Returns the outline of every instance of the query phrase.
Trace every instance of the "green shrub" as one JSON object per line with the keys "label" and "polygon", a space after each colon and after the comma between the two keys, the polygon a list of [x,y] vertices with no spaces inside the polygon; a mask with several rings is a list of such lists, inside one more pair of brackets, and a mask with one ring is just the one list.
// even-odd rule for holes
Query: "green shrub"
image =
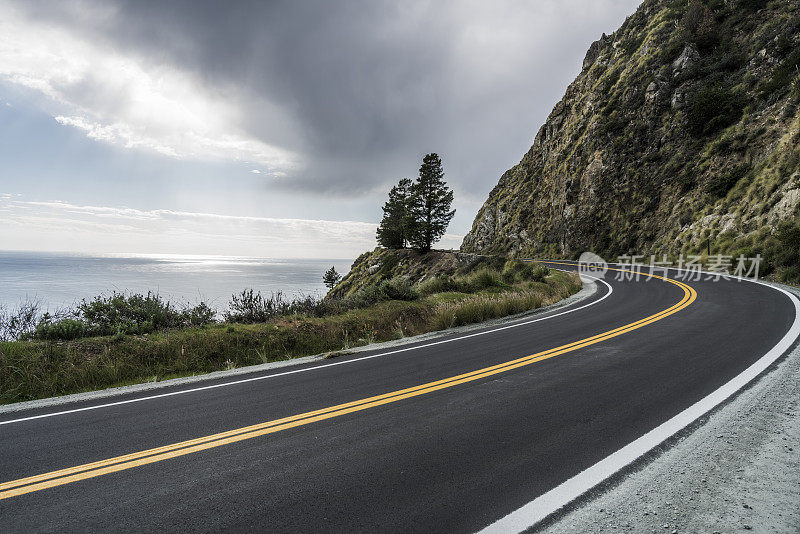
{"label": "green shrub", "polygon": [[381,300],[395,300],[412,301],[419,298],[419,294],[406,278],[396,278],[398,279],[387,280],[381,283],[380,288]]}
{"label": "green shrub", "polygon": [[524,281],[543,282],[550,272],[548,268],[542,264],[530,262],[519,262],[519,264],[516,268],[515,273],[515,280],[520,282]]}
{"label": "green shrub", "polygon": [[109,296],[99,296],[89,300],[83,300],[76,308],[58,311],[53,314],[48,312],[40,313],[38,303],[25,303],[15,313],[9,314],[0,309],[0,340],[27,339],[52,340],[69,340],[94,336],[104,336],[118,334],[141,334],[150,333],[161,329],[205,325],[215,321],[216,312],[203,301],[193,307],[177,308],[154,293],[140,294],[126,294],[114,292]]}
{"label": "green shrub", "polygon": [[792,41],[785,33],[776,37],[768,46],[768,52],[781,58],[788,55],[793,50]]}
{"label": "green shrub", "polygon": [[677,39],[671,41],[665,46],[662,49],[660,53],[660,62],[663,64],[671,64],[679,55],[683,50],[686,44],[681,40]]}
{"label": "green shrub", "polygon": [[512,271],[504,270],[501,274],[501,280],[506,284],[510,285],[514,283],[516,279],[516,273]]}
{"label": "green shrub", "polygon": [[289,313],[291,303],[284,298],[282,292],[273,293],[270,297],[263,297],[260,292],[256,292],[252,289],[248,289],[243,291],[238,295],[233,295],[229,304],[229,309],[222,314],[226,322],[243,323],[248,324],[264,322],[276,316]]}
{"label": "green shrub", "polygon": [[748,147],[747,136],[744,131],[737,129],[732,131],[727,131],[717,138],[710,147],[710,151],[717,154],[726,155],[735,152],[742,152]]}
{"label": "green shrub", "polygon": [[33,339],[46,340],[70,340],[91,336],[91,328],[86,322],[80,319],[71,318],[67,318],[51,322],[46,320],[40,321],[32,335]]}
{"label": "green shrub", "polygon": [[794,221],[787,221],[778,225],[776,230],[773,234],[768,227],[762,228],[756,235],[738,239],[734,241],[729,249],[736,258],[740,253],[746,257],[754,257],[758,253],[762,258],[762,262],[759,268],[759,276],[766,276],[778,271],[780,280],[792,281],[793,272],[792,268],[800,266],[800,222]]}
{"label": "green shrub", "polygon": [[616,136],[616,134],[624,130],[629,123],[630,122],[616,110],[617,103],[609,103],[606,109],[613,105],[614,106],[613,110],[604,121],[599,121],[599,131],[601,135]]}
{"label": "green shrub", "polygon": [[699,0],[692,0],[682,18],[680,24],[682,32],[687,40],[696,43],[699,48],[707,50],[712,48],[718,42],[718,37],[715,18],[711,9]]}
{"label": "green shrub", "polygon": [[425,296],[433,294],[455,291],[459,291],[462,289],[463,285],[452,276],[438,275],[439,276],[432,277],[419,284],[418,289],[420,295]]}
{"label": "green shrub", "polygon": [[379,286],[376,284],[369,284],[357,291],[346,300],[344,305],[348,308],[361,308],[370,306],[380,301],[382,296]]}
{"label": "green shrub", "polygon": [[[321,317],[293,316],[291,321],[278,317],[261,324],[218,324],[202,328],[169,329],[146,336],[133,336],[120,332],[110,336],[53,343],[49,340],[0,342],[0,403],[16,402],[145,381],[150,381],[252,365],[294,357],[335,351],[372,341],[396,339],[399,335],[410,336],[432,331],[436,324],[481,320],[549,304],[576,292],[580,287],[575,278],[559,273],[548,278],[547,284],[537,284],[531,291],[505,292],[493,295],[473,295],[453,294],[452,302],[481,301],[473,308],[466,306],[452,310],[449,317],[437,318],[442,300],[424,299],[413,302],[395,300],[380,302],[366,309],[352,309]],[[300,299],[289,302],[288,310],[298,309],[298,302],[313,300]],[[65,330],[81,328],[73,323],[62,323]],[[333,310],[342,305],[323,302],[316,309],[330,305]]]}
{"label": "green shrub", "polygon": [[796,249],[800,250],[800,227],[797,222],[793,223],[789,221],[779,225],[776,235],[777,238],[784,247],[791,249]]}
{"label": "green shrub", "polygon": [[[459,294],[510,288],[516,281],[543,280],[549,271],[542,266],[536,267],[518,260],[506,261],[494,257],[480,259],[473,264],[477,268],[468,275],[434,277],[415,287],[406,278],[401,277],[366,286],[345,299],[321,299],[311,296],[288,299],[279,291],[267,297],[250,288],[232,297],[222,318],[228,323],[255,324],[286,316],[325,317],[345,313],[352,310],[370,307],[385,301],[417,301],[421,296],[450,292]],[[170,328],[202,327],[215,322],[216,312],[204,302],[179,309],[155,293],[139,294],[114,293],[109,296],[100,296],[84,301],[74,309],[52,316],[48,314],[40,315],[38,305],[31,305],[11,315],[0,309],[0,339],[70,340],[96,336],[116,336],[112,341],[119,342],[129,335],[147,334]],[[501,265],[504,270],[502,276],[498,269]]]}
{"label": "green shrub", "polygon": [[746,100],[742,93],[729,90],[719,86],[712,85],[699,90],[695,95],[690,109],[687,116],[689,132],[698,137],[712,134],[738,121],[741,117]]}
{"label": "green shrub", "polygon": [[619,80],[621,76],[622,69],[616,69],[606,74],[603,80],[603,92],[607,93],[616,85]]}
{"label": "green shrub", "polygon": [[508,272],[513,272],[515,273],[522,269],[527,263],[515,258],[513,258],[506,261],[503,266],[503,273]]}
{"label": "green shrub", "polygon": [[743,9],[752,12],[758,11],[766,6],[770,0],[739,0],[738,5]]}
{"label": "green shrub", "polygon": [[13,311],[7,310],[0,305],[0,341],[9,341],[28,336],[35,328],[39,319],[40,311],[40,303],[32,301],[26,301]]}
{"label": "green shrub", "polygon": [[780,275],[780,281],[785,282],[789,282],[791,283],[800,281],[800,267],[794,265],[782,271]]}
{"label": "green shrub", "polygon": [[709,70],[713,73],[726,72],[734,72],[746,64],[748,59],[738,50],[734,50],[724,54],[715,64],[711,66]]}
{"label": "green shrub", "polygon": [[530,264],[517,259],[509,259],[504,266],[501,274],[501,278],[503,282],[510,285],[519,280],[529,278]]}
{"label": "green shrub", "polygon": [[187,308],[181,312],[181,319],[184,324],[190,326],[201,326],[209,324],[215,321],[216,311],[209,306],[204,302],[200,302],[199,304],[193,307]]}
{"label": "green shrub", "polygon": [[537,282],[543,283],[548,275],[549,275],[550,271],[546,266],[539,264],[534,268],[532,273],[530,277],[529,277],[532,281]]}
{"label": "green shrub", "polygon": [[489,288],[502,286],[503,283],[498,272],[497,271],[484,268],[478,270],[467,277],[466,284],[469,289],[474,292]]}
{"label": "green shrub", "polygon": [[724,196],[743,178],[750,172],[750,165],[743,164],[736,167],[729,172],[720,174],[712,177],[705,185],[705,191],[714,198],[719,198]]}
{"label": "green shrub", "polygon": [[392,251],[381,258],[381,265],[380,274],[383,276],[389,276],[393,272],[394,268],[398,265],[399,261],[399,256]]}
{"label": "green shrub", "polygon": [[322,306],[325,313],[317,313],[318,317],[332,312],[324,308],[325,304],[337,306],[344,310],[368,307],[382,301],[392,300],[413,301],[418,299],[421,292],[416,289],[406,278],[402,277],[383,281],[379,284],[370,284],[362,288],[346,299],[338,302],[327,300],[323,301]]}
{"label": "green shrub", "polygon": [[83,318],[95,335],[110,335],[120,331],[129,334],[149,333],[157,329],[181,326],[182,314],[170,303],[164,300],[157,294],[149,292],[145,295],[136,293],[127,295],[122,293],[113,292],[109,297],[98,296],[89,301],[83,300],[77,307],[77,314]]}
{"label": "green shrub", "polygon": [[645,36],[641,35],[637,37],[625,40],[621,45],[621,47],[625,54],[629,56],[636,52],[642,44]]}

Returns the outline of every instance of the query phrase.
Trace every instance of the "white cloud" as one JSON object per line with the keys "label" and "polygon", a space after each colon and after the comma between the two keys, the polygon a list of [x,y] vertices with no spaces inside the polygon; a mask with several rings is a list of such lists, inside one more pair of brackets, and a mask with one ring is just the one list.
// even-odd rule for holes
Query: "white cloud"
{"label": "white cloud", "polygon": [[[9,194],[0,194],[0,206],[5,224],[0,227],[0,239],[8,249],[66,250],[86,252],[213,254],[272,257],[312,257],[353,258],[364,251],[375,247],[375,223],[245,216],[190,212],[163,209],[145,210],[123,207],[77,205],[61,201],[26,201],[14,199]],[[448,234],[439,245],[443,248],[457,248],[462,236]],[[25,229],[25,236],[20,231],[21,227]]]}
{"label": "white cloud", "polygon": [[[244,114],[233,103],[232,95],[209,91],[195,76],[174,66],[159,65],[101,42],[87,40],[72,32],[25,17],[12,6],[4,4],[0,25],[0,78],[36,91],[48,97],[56,120],[61,124],[82,130],[92,139],[128,148],[151,150],[171,157],[207,160],[229,160],[254,162],[276,172],[299,166],[297,155],[248,135],[241,126]],[[102,11],[95,15],[100,18],[110,16]]]}
{"label": "white cloud", "polygon": [[277,180],[286,177],[288,173],[281,171],[263,171],[259,169],[252,169],[249,173],[260,175],[268,176]]}

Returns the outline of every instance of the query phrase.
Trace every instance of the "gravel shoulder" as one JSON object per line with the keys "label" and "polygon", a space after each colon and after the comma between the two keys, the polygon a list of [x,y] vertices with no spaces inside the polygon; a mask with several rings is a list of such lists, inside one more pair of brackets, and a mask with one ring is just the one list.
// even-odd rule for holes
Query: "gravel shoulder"
{"label": "gravel shoulder", "polygon": [[574,532],[719,532],[800,533],[800,347],[796,346],[790,354],[780,360],[755,382],[731,401],[667,444],[636,469],[581,500],[576,508],[538,527],[538,531],[559,533]]}

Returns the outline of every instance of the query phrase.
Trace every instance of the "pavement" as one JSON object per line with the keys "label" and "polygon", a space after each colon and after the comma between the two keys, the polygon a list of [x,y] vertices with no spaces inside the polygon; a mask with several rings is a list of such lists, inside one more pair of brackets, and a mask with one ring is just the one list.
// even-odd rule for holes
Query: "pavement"
{"label": "pavement", "polygon": [[688,532],[727,533],[797,533],[800,528],[800,348],[796,347],[732,400],[656,451],[653,456],[615,483],[592,492],[576,506],[535,530],[551,534],[584,532],[651,532],[681,533]]}
{"label": "pavement", "polygon": [[[789,295],[767,286],[743,281],[616,279],[611,270],[590,298],[542,314],[387,350],[382,348],[329,360],[208,381],[124,394],[112,399],[88,399],[0,414],[0,532],[191,530],[195,531],[477,531],[512,517],[520,527],[530,526],[530,505],[560,488],[564,504],[594,487],[590,475],[631,447],[697,407],[712,409],[730,396],[769,355],[779,358],[796,336],[796,304]],[[633,462],[661,442],[653,441],[625,461]]]}

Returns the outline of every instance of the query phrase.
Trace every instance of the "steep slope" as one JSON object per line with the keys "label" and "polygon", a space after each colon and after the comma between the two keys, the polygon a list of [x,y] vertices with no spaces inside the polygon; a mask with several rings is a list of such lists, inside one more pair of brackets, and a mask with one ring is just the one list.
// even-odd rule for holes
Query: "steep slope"
{"label": "steep slope", "polygon": [[800,6],[796,0],[739,0],[679,1],[646,0],[619,30],[591,44],[581,72],[536,135],[533,146],[517,165],[504,173],[479,212],[461,247],[463,252],[571,256],[589,249],[611,258],[624,253],[692,253],[704,250],[710,238],[713,252],[756,252],[771,242],[774,265],[781,268],[799,260],[797,226],[800,197],[800,122],[797,111],[800,94]]}
{"label": "steep slope", "polygon": [[413,285],[431,277],[441,275],[449,276],[467,274],[480,268],[490,268],[502,270],[506,258],[490,257],[454,252],[433,250],[427,253],[421,253],[411,249],[392,250],[379,247],[359,256],[352,265],[350,270],[337,285],[327,294],[326,298],[341,298],[349,296],[368,285],[376,285],[388,280],[403,278]]}

